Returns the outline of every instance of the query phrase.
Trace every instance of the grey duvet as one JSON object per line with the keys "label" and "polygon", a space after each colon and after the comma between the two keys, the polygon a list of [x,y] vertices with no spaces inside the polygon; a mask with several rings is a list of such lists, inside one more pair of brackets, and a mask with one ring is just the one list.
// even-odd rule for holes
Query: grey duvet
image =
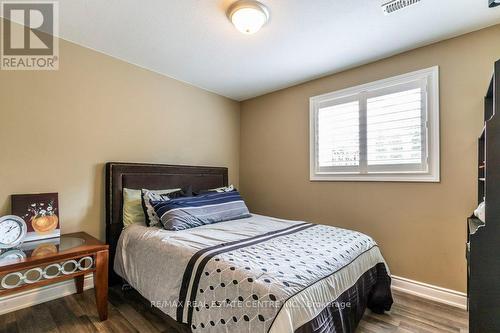
{"label": "grey duvet", "polygon": [[193,332],[353,332],[366,307],[378,312],[389,310],[392,303],[389,273],[380,251],[373,239],[359,232],[333,227],[278,219],[257,215],[248,218],[203,226],[181,231],[170,231],[133,225],[122,232],[115,260],[115,271],[154,305],[179,322],[188,325]]}

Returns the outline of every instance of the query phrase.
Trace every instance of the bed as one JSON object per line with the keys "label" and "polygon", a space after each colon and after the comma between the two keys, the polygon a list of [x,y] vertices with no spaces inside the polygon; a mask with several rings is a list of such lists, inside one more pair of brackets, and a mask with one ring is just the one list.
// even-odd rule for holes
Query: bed
{"label": "bed", "polygon": [[106,167],[106,201],[107,215],[106,236],[110,249],[110,283],[126,282],[152,304],[177,322],[180,331],[205,332],[298,332],[353,332],[367,307],[378,313],[390,310],[392,303],[389,271],[378,247],[371,237],[355,231],[313,224],[302,221],[291,221],[254,214],[246,218],[206,225],[180,231],[168,231],[160,228],[135,225],[123,229],[122,214],[122,189],[165,189],[191,186],[194,191],[220,187],[229,185],[227,168],[120,163],[108,163]]}

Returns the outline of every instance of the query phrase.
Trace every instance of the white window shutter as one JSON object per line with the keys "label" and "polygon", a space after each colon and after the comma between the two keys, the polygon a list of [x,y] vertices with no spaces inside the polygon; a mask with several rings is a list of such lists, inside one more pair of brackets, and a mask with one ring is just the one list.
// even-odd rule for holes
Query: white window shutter
{"label": "white window shutter", "polygon": [[408,170],[411,165],[411,170],[426,170],[425,144],[426,146],[425,133],[426,112],[423,97],[423,91],[420,87],[416,88],[407,88],[403,86],[400,91],[386,93],[367,99],[367,164],[369,169],[373,166],[394,166],[393,170],[397,169]]}
{"label": "white window shutter", "polygon": [[311,180],[321,180],[439,181],[439,110],[438,87],[438,68],[434,67],[388,79],[311,98]]}
{"label": "white window shutter", "polygon": [[330,106],[318,109],[318,164],[320,168],[359,166],[359,101],[354,101]]}

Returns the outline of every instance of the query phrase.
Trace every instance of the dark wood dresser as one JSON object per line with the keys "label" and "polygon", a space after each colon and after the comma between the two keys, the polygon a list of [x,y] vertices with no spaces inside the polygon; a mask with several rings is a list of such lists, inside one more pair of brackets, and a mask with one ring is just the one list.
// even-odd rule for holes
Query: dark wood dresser
{"label": "dark wood dresser", "polygon": [[469,328],[471,333],[500,332],[500,113],[500,60],[495,63],[493,77],[485,98],[484,127],[478,141],[478,203],[485,201],[485,218],[483,222],[474,216],[469,217],[467,223],[468,239],[466,248],[467,268],[468,277],[467,282],[469,317]]}

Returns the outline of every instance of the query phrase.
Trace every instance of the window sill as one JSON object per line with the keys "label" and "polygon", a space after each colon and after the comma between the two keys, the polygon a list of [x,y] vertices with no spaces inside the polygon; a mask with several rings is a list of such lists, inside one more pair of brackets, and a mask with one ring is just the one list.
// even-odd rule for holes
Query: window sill
{"label": "window sill", "polygon": [[355,174],[357,175],[341,174],[314,174],[310,176],[310,181],[341,182],[409,182],[440,183],[440,176],[431,174],[384,174],[377,174],[363,175]]}

